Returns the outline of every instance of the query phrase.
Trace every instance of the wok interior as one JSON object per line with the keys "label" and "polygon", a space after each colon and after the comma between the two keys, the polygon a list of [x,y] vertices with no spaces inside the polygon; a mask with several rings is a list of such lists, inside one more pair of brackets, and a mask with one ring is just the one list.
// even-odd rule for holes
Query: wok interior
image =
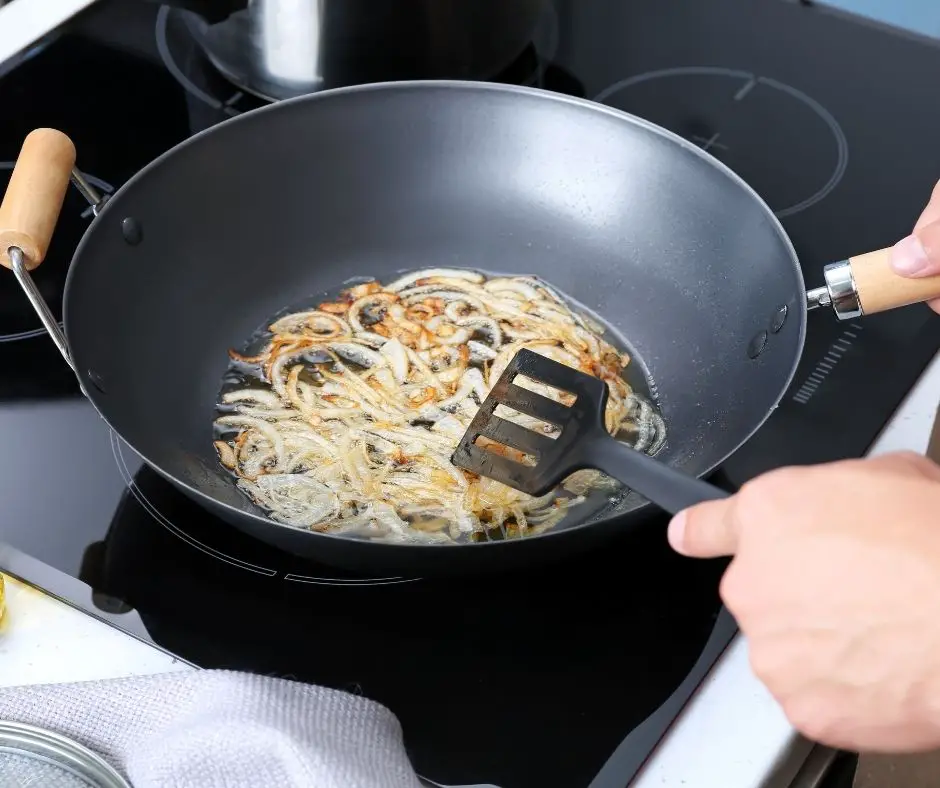
{"label": "wok interior", "polygon": [[[358,276],[389,280],[399,272],[429,267],[462,267],[507,274],[535,274],[603,317],[623,335],[651,375],[654,396],[666,420],[669,439],[659,458],[695,476],[713,467],[735,449],[764,419],[788,383],[801,348],[804,318],[802,281],[788,243],[769,213],[742,184],[697,152],[643,122],[550,94],[480,84],[398,84],[310,96],[242,117],[194,138],[144,170],[112,200],[83,241],[70,275],[65,326],[84,387],[113,428],[157,469],[224,505],[263,517],[219,464],[212,443],[212,420],[229,347],[238,347],[273,314]],[[756,359],[749,358],[748,345],[784,304],[792,316]],[[133,216],[143,228],[143,243],[128,246],[120,231],[124,218]],[[570,527],[584,518],[577,508],[558,528]],[[617,515],[638,504],[631,497],[618,505]],[[88,380],[89,369],[98,377],[100,389]]]}

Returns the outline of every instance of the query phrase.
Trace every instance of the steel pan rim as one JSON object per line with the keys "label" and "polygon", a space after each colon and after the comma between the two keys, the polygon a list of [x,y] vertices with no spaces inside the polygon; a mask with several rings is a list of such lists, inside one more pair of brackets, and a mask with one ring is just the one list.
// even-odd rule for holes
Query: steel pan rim
{"label": "steel pan rim", "polygon": [[60,769],[78,777],[91,788],[131,788],[130,783],[101,756],[76,740],[57,731],[46,728],[14,721],[0,720],[0,744],[8,747],[12,753],[23,757],[42,758]]}
{"label": "steel pan rim", "polygon": [[[295,104],[322,102],[348,95],[431,90],[460,90],[479,93],[516,94],[608,116],[670,141],[681,149],[696,156],[742,189],[762,211],[785,248],[800,286],[797,291],[801,296],[796,304],[799,334],[794,355],[784,383],[765,414],[732,448],[696,474],[698,478],[706,477],[730,458],[761,429],[779,405],[794,379],[805,343],[808,316],[805,282],[795,249],[781,222],[755,189],[724,163],[679,135],[647,120],[618,109],[585,99],[538,88],[480,81],[442,80],[406,80],[339,87],[279,101],[224,120],[180,142],[144,166],[111,195],[104,207],[86,229],[73,254],[66,277],[63,296],[63,326],[73,360],[77,358],[70,338],[71,312],[69,308],[73,277],[92,235],[100,229],[104,219],[122,203],[126,192],[181,151],[236,124],[250,122],[261,114],[287,111]],[[303,538],[340,540],[344,544],[383,548],[397,548],[404,554],[418,549],[451,552],[457,549],[520,549],[509,546],[569,534],[619,518],[648,513],[653,504],[645,501],[626,511],[613,511],[606,515],[527,538],[452,544],[395,543],[359,540],[337,534],[296,529],[275,522],[261,512],[246,511],[218,499],[169,473],[121,435],[108,418],[101,400],[107,395],[97,393],[86,369],[76,361],[75,368],[83,393],[106,424],[152,469],[207,508],[210,504],[240,518],[247,517],[261,525],[294,531]]]}

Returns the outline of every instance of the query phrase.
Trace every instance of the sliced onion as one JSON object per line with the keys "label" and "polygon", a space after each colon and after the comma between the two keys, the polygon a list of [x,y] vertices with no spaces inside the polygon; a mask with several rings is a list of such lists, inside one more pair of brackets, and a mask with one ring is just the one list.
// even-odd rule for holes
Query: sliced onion
{"label": "sliced onion", "polygon": [[353,330],[358,333],[368,330],[361,324],[361,314],[366,308],[382,305],[388,305],[397,301],[397,296],[390,293],[384,293],[380,292],[363,296],[351,304],[347,313],[347,318]]}
{"label": "sliced onion", "polygon": [[[666,438],[662,417],[624,382],[620,371],[630,360],[603,339],[602,331],[588,318],[572,311],[553,290],[533,277],[501,277],[488,280],[474,272],[431,268],[404,276],[384,289],[377,281],[356,285],[319,309],[285,316],[271,325],[276,331],[264,351],[250,360],[264,372],[264,379],[222,395],[217,425],[222,435],[238,429],[236,439],[215,441],[221,464],[233,472],[241,488],[276,521],[291,527],[325,530],[359,538],[426,544],[459,540],[485,531],[509,537],[532,535],[551,528],[592,489],[614,489],[612,481],[594,470],[566,480],[566,498],[553,491],[536,499],[487,478],[462,472],[449,459],[490,388],[517,350],[525,347],[606,380],[610,390],[606,420],[609,432],[641,451],[658,452]],[[540,428],[538,420],[519,415],[513,419],[522,426]],[[374,308],[379,322],[364,326],[363,315]],[[560,396],[541,384],[527,384],[547,396]]]}
{"label": "sliced onion", "polygon": [[539,294],[535,287],[524,280],[509,278],[495,278],[487,281],[484,285],[484,289],[495,294],[504,293],[508,292],[518,296],[527,301],[535,301],[539,300]]}
{"label": "sliced onion", "polygon": [[320,338],[330,338],[348,336],[351,332],[350,325],[337,315],[318,310],[305,312],[293,313],[281,318],[271,325],[269,330],[274,334],[294,334]]}
{"label": "sliced onion", "polygon": [[254,482],[239,480],[239,486],[251,495],[259,505],[271,510],[278,521],[297,528],[313,528],[326,525],[339,510],[339,502],[336,496],[327,486],[308,476],[299,474],[269,474],[260,476]]}
{"label": "sliced onion", "polygon": [[229,404],[239,402],[251,402],[272,408],[277,408],[281,407],[282,402],[275,392],[268,390],[252,388],[226,392],[222,398],[224,403]]}
{"label": "sliced onion", "polygon": [[408,355],[403,345],[396,339],[391,339],[384,343],[381,348],[380,353],[388,360],[393,374],[398,383],[402,384],[407,380],[409,369]]}
{"label": "sliced onion", "polygon": [[253,429],[266,438],[270,443],[276,457],[275,470],[279,470],[285,453],[283,437],[276,427],[263,420],[240,415],[221,416],[215,423],[225,427],[237,427]]}
{"label": "sliced onion", "polygon": [[481,364],[493,360],[498,357],[498,352],[491,347],[475,340],[471,340],[466,344],[470,351],[470,362]]}
{"label": "sliced onion", "polygon": [[385,289],[394,294],[420,280],[435,277],[442,277],[450,279],[458,279],[476,283],[483,282],[485,277],[477,272],[464,269],[427,269],[407,274],[387,285]]}
{"label": "sliced onion", "polygon": [[457,326],[471,330],[476,333],[481,333],[487,337],[487,343],[489,347],[494,349],[499,347],[503,341],[503,337],[502,332],[497,321],[483,316],[472,316],[458,319],[454,321]]}
{"label": "sliced onion", "polygon": [[465,303],[473,309],[481,312],[485,310],[483,301],[471,294],[463,291],[447,290],[438,285],[429,285],[413,289],[402,295],[402,303],[409,304],[429,298],[438,298],[447,305],[454,303]]}

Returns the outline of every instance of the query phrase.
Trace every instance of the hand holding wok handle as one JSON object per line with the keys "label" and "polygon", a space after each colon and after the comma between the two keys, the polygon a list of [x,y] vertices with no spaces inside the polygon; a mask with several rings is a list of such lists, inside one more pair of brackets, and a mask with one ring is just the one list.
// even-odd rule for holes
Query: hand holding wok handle
{"label": "hand holding wok handle", "polygon": [[807,292],[807,305],[810,310],[820,306],[831,306],[839,320],[851,319],[913,304],[940,298],[940,276],[916,278],[903,277],[894,272],[890,264],[892,250],[888,248],[853,257],[843,261],[829,265],[824,269],[825,285]]}
{"label": "hand holding wok handle", "polygon": [[26,136],[0,207],[0,264],[11,269],[59,350],[71,366],[71,360],[64,334],[35,285],[29,272],[39,266],[46,256],[70,181],[74,181],[79,190],[97,208],[102,200],[75,168],[76,151],[72,142],[64,133],[51,129],[36,129]]}

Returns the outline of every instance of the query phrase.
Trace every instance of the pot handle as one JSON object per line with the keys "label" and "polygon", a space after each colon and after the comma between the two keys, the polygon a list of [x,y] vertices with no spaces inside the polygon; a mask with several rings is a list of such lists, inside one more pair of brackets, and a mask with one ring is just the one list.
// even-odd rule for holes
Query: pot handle
{"label": "pot handle", "polygon": [[39,266],[45,258],[58,220],[70,180],[90,203],[96,215],[104,201],[74,166],[76,157],[75,145],[63,132],[42,127],[31,132],[24,141],[0,207],[0,264],[11,269],[50,336],[69,365],[73,366],[65,335],[33,281],[29,272]]}
{"label": "pot handle", "polygon": [[840,320],[852,319],[934,299],[940,298],[940,275],[920,278],[909,278],[900,276],[893,271],[890,264],[892,250],[888,248],[860,255],[826,266],[824,270],[825,286],[807,292],[808,308],[830,305]]}

